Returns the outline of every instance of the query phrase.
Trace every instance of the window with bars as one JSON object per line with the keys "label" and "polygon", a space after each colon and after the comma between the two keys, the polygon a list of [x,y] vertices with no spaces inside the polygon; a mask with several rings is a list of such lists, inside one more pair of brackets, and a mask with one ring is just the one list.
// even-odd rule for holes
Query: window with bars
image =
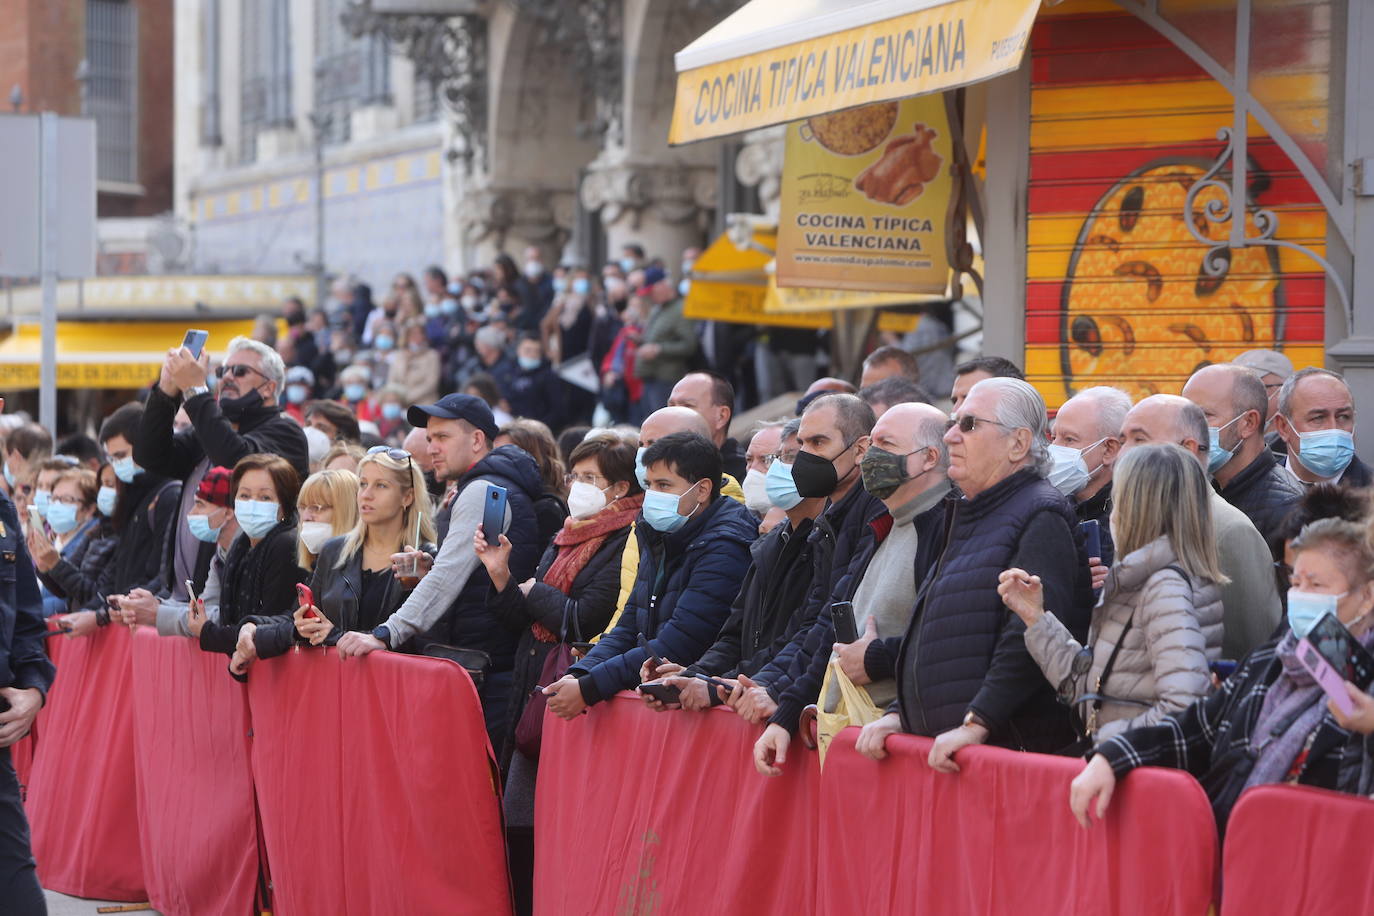
{"label": "window with bars", "polygon": [[290,27],[289,0],[243,0],[242,15],[242,65],[240,129],[240,159],[245,162],[256,160],[257,136],[264,130],[292,125]]}
{"label": "window with bars", "polygon": [[137,32],[138,10],[124,0],[86,0],[86,58],[89,70],[85,94],[84,113],[95,119],[97,132],[97,176],[99,181],[133,184],[138,181],[137,153],[138,125]]}
{"label": "window with bars", "polygon": [[371,34],[358,38],[351,37],[341,21],[348,0],[317,0],[316,12],[315,109],[329,116],[324,138],[327,143],[346,143],[350,137],[350,114],[356,109],[365,105],[384,103],[389,100],[389,66],[387,41],[383,35]]}

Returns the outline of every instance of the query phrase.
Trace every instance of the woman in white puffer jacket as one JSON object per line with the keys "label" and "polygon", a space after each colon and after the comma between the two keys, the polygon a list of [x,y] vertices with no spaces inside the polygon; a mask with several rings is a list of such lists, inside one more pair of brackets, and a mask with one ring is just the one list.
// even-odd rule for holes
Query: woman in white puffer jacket
{"label": "woman in white puffer jacket", "polygon": [[1220,586],[1228,581],[1219,569],[1209,505],[1207,480],[1196,458],[1176,445],[1144,445],[1131,448],[1115,466],[1111,525],[1117,559],[1109,573],[1091,621],[1087,647],[1081,646],[1044,604],[1039,579],[1018,568],[1002,572],[998,589],[1006,605],[1026,623],[1026,646],[1046,677],[1074,707],[1088,739],[1094,743],[1134,728],[1155,724],[1168,714],[1180,711],[1208,692],[1211,682],[1209,664],[1220,656],[1223,629]]}

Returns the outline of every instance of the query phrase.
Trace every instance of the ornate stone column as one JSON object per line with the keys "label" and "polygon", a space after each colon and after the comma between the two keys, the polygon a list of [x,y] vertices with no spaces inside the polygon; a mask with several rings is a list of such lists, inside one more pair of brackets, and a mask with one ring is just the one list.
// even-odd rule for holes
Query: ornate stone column
{"label": "ornate stone column", "polygon": [[640,244],[650,256],[661,256],[672,266],[683,250],[701,244],[717,194],[717,180],[714,169],[671,164],[625,163],[593,167],[585,177],[580,191],[583,208],[600,211],[610,257],[615,257],[622,245],[632,242]]}
{"label": "ornate stone column", "polygon": [[743,137],[744,145],[736,157],[736,176],[741,184],[757,188],[761,207],[765,214],[777,221],[780,210],[780,188],[784,156],[785,126],[780,125],[747,132]]}

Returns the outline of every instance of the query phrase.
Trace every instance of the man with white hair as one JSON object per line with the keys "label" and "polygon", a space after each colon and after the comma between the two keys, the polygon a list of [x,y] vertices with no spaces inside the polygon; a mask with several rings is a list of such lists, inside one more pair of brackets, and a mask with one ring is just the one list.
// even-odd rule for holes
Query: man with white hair
{"label": "man with white hair", "polygon": [[509,351],[507,335],[499,328],[489,324],[477,329],[473,339],[474,355],[461,366],[455,374],[455,379],[460,390],[467,384],[467,380],[473,375],[480,372],[491,376],[504,398],[514,381],[518,366]]}
{"label": "man with white hair", "polygon": [[1022,380],[1000,376],[975,383],[954,414],[944,440],[949,450],[949,478],[964,494],[953,505],[946,542],[931,578],[923,585],[896,660],[897,698],[882,718],[864,728],[858,749],[874,758],[885,756],[885,738],[899,730],[936,738],[928,763],[940,772],[958,772],[955,753],[967,745],[984,743],[1048,753],[1067,746],[1075,736],[1070,714],[1025,647],[1025,625],[1006,610],[997,591],[999,573],[1013,566],[1032,570],[1046,589],[1046,606],[1063,609],[1067,626],[1079,641],[1086,639],[1093,598],[1086,554],[1072,503],[1044,478],[1050,466],[1045,405],[1038,391]]}
{"label": "man with white hair", "polygon": [[[209,353],[203,351],[198,358],[183,346],[169,350],[157,384],[152,387],[133,446],[134,461],[150,473],[184,481],[176,530],[172,537],[171,581],[166,584],[174,601],[188,601],[185,582],[191,579],[198,592],[203,586],[215,548],[198,540],[186,522],[202,476],[212,466],[232,467],[246,454],[269,453],[285,457],[304,479],[309,473],[308,445],[302,427],[282,410],[280,402],[286,371],[282,358],[270,347],[245,337],[234,337],[228,344],[225,360],[218,370],[220,381],[217,397],[208,383]],[[190,428],[173,433],[173,417],[182,406],[191,420]]]}
{"label": "man with white hair", "polygon": [[1101,548],[1100,565],[1110,568],[1114,558],[1114,548],[1110,530],[1110,521],[1113,468],[1120,452],[1120,430],[1125,417],[1131,407],[1130,397],[1119,389],[1107,386],[1096,386],[1084,390],[1068,400],[1058,411],[1053,424],[1053,439],[1050,447],[1051,467],[1047,479],[1074,502],[1079,521],[1096,520],[1099,525]]}

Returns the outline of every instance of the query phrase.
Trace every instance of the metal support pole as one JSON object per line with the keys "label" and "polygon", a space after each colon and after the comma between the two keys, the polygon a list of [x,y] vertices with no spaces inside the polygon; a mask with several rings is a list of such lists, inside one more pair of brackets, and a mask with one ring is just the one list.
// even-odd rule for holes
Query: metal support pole
{"label": "metal support pole", "polygon": [[44,111],[40,116],[40,268],[42,289],[40,382],[39,391],[39,422],[55,436],[57,432],[56,338],[58,267],[58,241],[57,234],[59,189],[58,148],[58,114]]}

